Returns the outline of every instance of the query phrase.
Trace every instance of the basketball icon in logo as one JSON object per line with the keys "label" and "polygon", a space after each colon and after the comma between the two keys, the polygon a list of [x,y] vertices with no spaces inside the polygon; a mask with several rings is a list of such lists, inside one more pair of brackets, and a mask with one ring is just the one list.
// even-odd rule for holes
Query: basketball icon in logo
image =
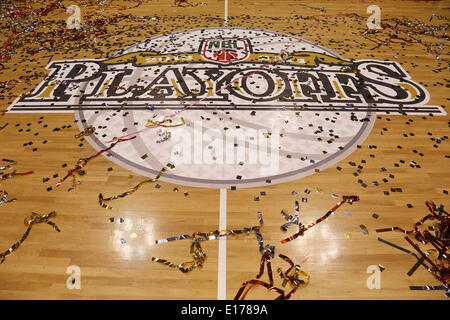
{"label": "basketball icon in logo", "polygon": [[[237,28],[206,28],[188,30],[151,38],[124,49],[109,58],[50,62],[47,68],[51,73],[31,93],[20,97],[8,108],[8,112],[70,112],[75,114],[80,130],[94,126],[98,135],[85,138],[97,150],[107,148],[117,137],[137,135],[135,139],[119,144],[108,152],[108,159],[141,175],[154,177],[167,162],[175,163],[175,168],[162,176],[161,180],[184,185],[215,188],[263,186],[297,179],[327,168],[344,159],[369,135],[377,114],[426,114],[441,115],[446,113],[439,107],[426,105],[430,98],[425,88],[413,81],[400,64],[391,61],[357,60],[340,56],[327,49],[303,39],[271,31]],[[161,124],[151,129],[145,126],[149,124]]]}

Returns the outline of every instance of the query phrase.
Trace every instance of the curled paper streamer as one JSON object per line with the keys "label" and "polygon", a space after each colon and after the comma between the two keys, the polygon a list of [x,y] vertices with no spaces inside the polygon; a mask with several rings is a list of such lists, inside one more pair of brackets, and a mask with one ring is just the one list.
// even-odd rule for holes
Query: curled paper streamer
{"label": "curled paper streamer", "polygon": [[[154,241],[157,244],[166,243],[172,241],[187,239],[191,239],[192,242],[190,252],[194,259],[193,261],[190,261],[179,264],[175,264],[165,259],[154,257],[152,257],[152,261],[162,263],[172,268],[176,268],[185,273],[191,272],[193,270],[202,266],[206,259],[206,255],[203,251],[200,245],[201,241],[215,240],[225,236],[247,233],[258,230],[259,231],[259,226],[235,230],[217,230],[205,233],[201,232],[195,232],[190,236],[186,234]],[[260,248],[262,247],[262,238],[261,234],[259,239],[257,235]],[[266,245],[267,249],[264,251],[270,252],[274,248]]]}
{"label": "curled paper streamer", "polygon": [[192,239],[193,242],[207,241],[212,240],[219,239],[219,238],[231,235],[236,235],[245,233],[249,233],[260,228],[258,225],[254,227],[246,228],[242,229],[228,230],[217,230],[206,233],[196,232],[191,236],[186,234],[167,238],[155,241],[156,244],[164,243],[172,241],[187,239]]}
{"label": "curled paper streamer", "polygon": [[421,257],[412,267],[407,273],[408,276],[412,276],[413,274],[422,263],[424,262],[425,258],[423,257]]}
{"label": "curled paper streamer", "polygon": [[167,260],[154,257],[152,257],[152,261],[162,263],[172,268],[178,268],[182,273],[187,273],[197,268],[202,267],[206,259],[206,255],[202,249],[199,242],[192,242],[190,252],[194,260],[192,261],[186,262],[179,264],[174,264]]}
{"label": "curled paper streamer", "polygon": [[[450,258],[449,254],[450,238],[450,215],[441,207],[437,207],[433,201],[426,201],[426,205],[430,213],[414,224],[412,230],[405,230],[399,227],[386,228],[382,229],[377,229],[376,232],[399,231],[406,234],[405,239],[419,254],[419,256],[403,248],[403,250],[416,256],[419,261],[409,272],[411,275],[415,270],[419,264],[426,265],[422,262],[426,261],[432,266],[426,269],[435,276],[436,280],[437,279],[447,286],[450,279]],[[423,252],[420,247],[411,240],[408,235],[414,235],[414,239],[424,244],[431,244],[438,253],[438,255],[436,263],[431,260],[426,253]],[[434,236],[429,230],[420,231],[419,227],[429,220],[436,220],[438,223]]]}
{"label": "curled paper streamer", "polygon": [[[269,283],[259,280],[249,280],[243,283],[239,289],[234,299],[235,300],[244,300],[249,291],[251,288],[250,286],[243,295],[244,290],[246,289],[248,285],[260,285],[268,289],[268,290],[272,290],[278,292],[283,290],[273,287],[274,282],[273,277],[271,266],[271,255],[268,251],[263,254],[260,263],[260,269],[259,274],[255,277],[258,279],[261,277],[264,271],[264,266],[267,265],[267,270],[269,279]],[[242,298],[240,298],[242,294]],[[284,295],[284,290],[283,293]]]}
{"label": "curled paper streamer", "polygon": [[91,134],[95,133],[95,127],[91,126],[90,126],[86,128],[81,132],[77,134],[75,134],[75,138],[78,139],[82,137],[91,135]]}
{"label": "curled paper streamer", "polygon": [[103,153],[110,150],[111,149],[118,143],[131,140],[135,138],[136,137],[131,137],[133,138],[119,139],[108,147],[87,158],[80,158],[74,168],[70,170],[68,170],[68,173],[61,179],[56,183],[56,187],[58,187],[70,176],[72,176],[75,180],[75,178],[74,174],[83,172],[82,169],[87,165],[89,161]]}
{"label": "curled paper streamer", "polygon": [[306,272],[302,271],[300,265],[294,265],[291,259],[286,256],[279,254],[280,259],[281,258],[290,264],[290,266],[284,273],[279,267],[277,271],[283,282],[282,286],[285,287],[287,283],[293,288],[295,288],[300,285],[309,283],[310,277]]}
{"label": "curled paper streamer", "polygon": [[440,285],[442,286],[410,286],[410,290],[450,290],[448,287],[444,286]]}
{"label": "curled paper streamer", "polygon": [[[170,124],[172,123],[172,119],[165,119],[161,121],[158,121],[148,120],[146,125],[144,126],[146,127],[150,127],[157,126],[169,128],[181,126],[185,125],[185,121],[183,117],[181,117],[181,123],[175,124]],[[166,123],[171,123],[169,124],[164,124]]]}
{"label": "curled paper streamer", "polygon": [[[107,198],[103,198],[103,196],[100,192],[98,199],[100,206],[106,209],[111,209],[113,208],[104,202],[114,200],[125,197],[137,191],[143,184],[153,182],[157,182],[167,169],[164,166],[158,173],[156,177],[152,179],[148,179],[141,182],[130,190],[122,193],[118,195],[112,196]],[[173,169],[175,167],[173,164],[169,163],[166,166]]]}
{"label": "curled paper streamer", "polygon": [[263,219],[262,212],[258,212],[258,220],[261,226],[264,224]]}
{"label": "curled paper streamer", "polygon": [[12,200],[7,200],[8,194],[6,191],[0,190],[0,194],[3,194],[0,200],[0,205],[4,204],[5,203],[17,201],[17,199],[16,198],[10,199]]}
{"label": "curled paper streamer", "polygon": [[6,256],[10,254],[14,251],[18,249],[21,244],[25,241],[29,234],[34,224],[44,222],[52,226],[56,231],[60,232],[60,229],[52,221],[48,220],[56,215],[55,211],[53,211],[48,214],[39,215],[39,214],[33,212],[31,216],[23,220],[26,227],[28,225],[27,229],[20,240],[12,245],[9,249],[2,253],[0,253],[0,264],[4,262],[6,258]]}
{"label": "curled paper streamer", "polygon": [[160,240],[156,240],[156,244],[165,243],[171,241],[181,240],[191,238],[191,236],[186,234],[187,235],[183,235],[172,237],[168,237],[170,238]]}
{"label": "curled paper streamer", "polygon": [[[6,173],[2,175],[0,175],[0,181],[3,180],[5,180],[11,178],[15,176],[21,176],[28,175],[34,173],[34,171],[30,171],[22,173],[17,173],[15,169],[14,171],[10,173]],[[0,167],[0,170],[7,170],[13,168],[13,167],[17,162],[13,160],[6,159],[2,159],[2,161],[10,163],[5,166]]]}
{"label": "curled paper streamer", "polygon": [[77,180],[75,176],[76,175],[72,175],[72,186],[67,190],[70,191],[76,188],[77,184]]}
{"label": "curled paper streamer", "polygon": [[11,178],[15,176],[21,176],[28,175],[34,173],[34,171],[30,171],[22,173],[18,173],[14,170],[12,173],[4,174],[0,176],[0,180],[5,180]]}
{"label": "curled paper streamer", "polygon": [[[420,259],[417,255],[417,254],[411,251],[401,247],[395,244],[383,239],[379,238],[378,237],[378,241],[382,242],[395,248],[411,255],[412,255],[418,259],[416,260],[420,260]],[[421,263],[427,270],[431,270],[430,267],[428,267],[422,260],[422,263]]]}
{"label": "curled paper streamer", "polygon": [[[304,232],[326,219],[333,213],[343,204],[348,201],[351,204],[356,201],[360,201],[358,196],[343,196],[342,200],[338,203],[323,216],[315,221],[306,226],[300,223],[299,226],[299,231],[290,237],[285,239],[281,241],[281,243],[285,243],[291,241],[295,239],[299,236],[303,236]],[[296,212],[298,209],[298,200],[296,203]]]}
{"label": "curled paper streamer", "polygon": [[421,258],[419,261],[427,260],[432,266],[429,270],[435,277],[437,279],[442,282],[446,286],[450,285],[448,282],[450,278],[450,268],[448,264],[449,260],[448,251],[448,245],[447,245],[445,253],[443,253],[444,258],[441,257],[442,252],[439,252],[440,256],[437,260],[442,262],[442,264],[436,264],[429,258],[426,255],[420,248],[419,246],[412,242],[412,241],[407,235],[405,238],[417,252],[419,252]]}
{"label": "curled paper streamer", "polygon": [[3,158],[2,161],[10,163],[5,166],[0,167],[0,171],[5,170],[12,168],[16,163],[17,165],[17,162],[16,161]]}
{"label": "curled paper streamer", "polygon": [[303,226],[301,222],[299,220],[299,203],[297,200],[295,203],[295,216],[292,216],[288,215],[283,211],[281,211],[282,216],[287,220],[287,223],[281,226],[281,230],[283,231],[287,231],[288,227],[293,224],[295,224],[301,227]]}
{"label": "curled paper streamer", "polygon": [[[309,282],[309,275],[304,272],[300,273],[300,267],[294,266],[293,262],[287,257],[281,254],[278,256],[286,261],[291,264],[291,267],[284,273],[280,271],[283,276],[282,278],[286,280],[293,284],[293,289],[287,294],[285,294],[285,291],[274,286],[273,275],[271,265],[271,260],[273,256],[273,252],[269,251],[265,251],[261,259],[260,265],[260,269],[259,274],[255,277],[259,280],[249,280],[243,283],[239,289],[234,299],[235,300],[244,300],[249,291],[253,285],[260,285],[271,291],[279,292],[279,296],[274,300],[288,300],[297,290],[301,284]],[[269,282],[265,282],[258,279],[263,275],[265,264],[267,267],[267,271],[269,279]],[[304,276],[307,281],[300,279],[300,275]],[[247,287],[246,293],[244,292]]]}

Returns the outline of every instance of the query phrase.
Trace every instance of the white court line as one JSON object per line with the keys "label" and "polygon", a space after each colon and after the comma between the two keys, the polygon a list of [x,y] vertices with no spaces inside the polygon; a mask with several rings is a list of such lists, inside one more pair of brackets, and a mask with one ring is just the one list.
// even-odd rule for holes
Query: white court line
{"label": "white court line", "polygon": [[[217,300],[226,300],[226,237],[224,237],[219,239],[218,258],[218,277],[217,296]],[[226,218],[227,212],[227,188],[220,188],[220,201],[219,226],[219,230],[225,230],[227,227],[227,222]],[[224,15],[224,27],[228,27],[228,0],[225,0]]]}
{"label": "white court line", "polygon": [[[226,300],[226,256],[227,258],[226,249],[226,237],[223,237],[218,240],[219,241],[218,256],[218,279],[217,296],[217,300]],[[225,230],[227,227],[227,189],[223,187],[220,191],[220,203],[219,226],[219,230]]]}
{"label": "white court line", "polygon": [[224,16],[224,27],[228,27],[228,0],[225,0]]}

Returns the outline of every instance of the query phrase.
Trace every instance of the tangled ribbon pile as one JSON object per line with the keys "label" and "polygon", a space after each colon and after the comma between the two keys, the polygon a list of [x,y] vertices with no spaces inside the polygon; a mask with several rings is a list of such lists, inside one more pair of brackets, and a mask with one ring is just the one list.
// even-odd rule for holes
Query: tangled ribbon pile
{"label": "tangled ribbon pile", "polygon": [[[279,257],[289,263],[290,267],[284,272],[282,272],[280,267],[277,271],[283,281],[283,288],[288,283],[291,285],[292,289],[287,295],[284,290],[274,287],[274,282],[271,264],[271,260],[274,255],[274,247],[266,246],[266,250],[262,256],[260,263],[260,269],[259,273],[256,277],[257,279],[250,280],[243,282],[234,299],[235,300],[244,300],[253,285],[259,285],[264,287],[269,290],[279,293],[279,296],[274,300],[288,300],[298,289],[301,285],[305,285],[309,283],[310,276],[306,272],[302,271],[300,266],[295,264],[286,256],[279,254]],[[267,271],[269,279],[269,283],[259,280],[257,280],[264,274],[264,265],[267,265]],[[249,286],[246,292],[243,291]]]}
{"label": "tangled ribbon pile", "polygon": [[[433,201],[426,201],[426,205],[430,213],[414,224],[413,229],[411,230],[405,230],[399,227],[386,228],[382,229],[377,229],[376,232],[400,231],[406,234],[405,239],[418,253],[420,263],[418,263],[416,268],[426,260],[432,267],[426,269],[434,275],[434,276],[446,286],[447,286],[450,278],[450,258],[449,254],[450,238],[450,215],[443,208],[437,207]],[[438,253],[437,262],[433,262],[426,253],[423,252],[421,248],[410,239],[407,235],[414,235],[415,239],[423,244],[431,244]],[[437,227],[434,235],[428,230],[421,231],[419,228],[424,222],[430,220],[437,220]]]}
{"label": "tangled ribbon pile", "polygon": [[[247,227],[243,229],[227,230],[217,230],[206,233],[198,232],[194,232],[191,236],[186,234],[160,240],[156,240],[156,244],[164,243],[172,241],[187,239],[192,239],[191,242],[190,252],[194,260],[192,261],[186,262],[179,264],[175,264],[165,259],[154,257],[152,257],[152,261],[161,263],[173,268],[178,268],[182,273],[187,273],[197,268],[202,267],[206,259],[206,255],[200,245],[200,241],[206,241],[213,240],[232,235],[238,235],[255,231],[260,250],[263,251],[263,239],[260,231],[261,225],[259,226]],[[261,224],[262,219],[260,219]]]}

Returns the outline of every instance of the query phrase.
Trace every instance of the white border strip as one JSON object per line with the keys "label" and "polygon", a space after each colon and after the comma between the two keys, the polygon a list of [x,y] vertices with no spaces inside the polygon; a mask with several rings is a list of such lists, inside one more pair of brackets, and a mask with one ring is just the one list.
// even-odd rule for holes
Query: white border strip
{"label": "white border strip", "polygon": [[224,16],[224,27],[228,27],[228,0],[225,0]]}
{"label": "white border strip", "polygon": [[[226,237],[223,237],[218,240],[219,241],[218,256],[218,279],[217,296],[217,300],[226,300],[226,259],[227,255],[226,250]],[[219,230],[225,230],[227,227],[227,188],[220,188],[220,205],[219,226]]]}

